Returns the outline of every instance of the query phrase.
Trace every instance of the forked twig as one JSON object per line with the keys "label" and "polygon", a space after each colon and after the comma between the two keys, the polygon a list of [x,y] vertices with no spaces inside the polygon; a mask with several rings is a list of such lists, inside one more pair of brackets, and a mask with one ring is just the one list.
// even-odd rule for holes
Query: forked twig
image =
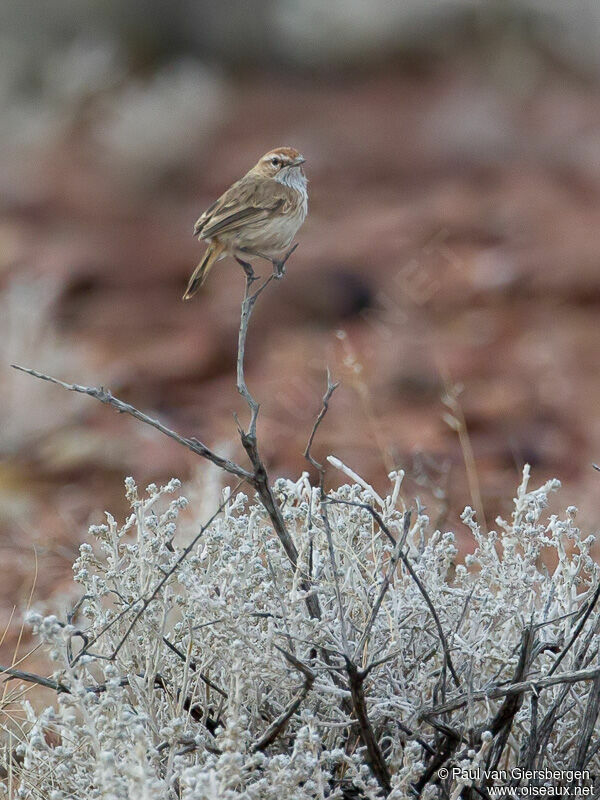
{"label": "forked twig", "polygon": [[334,392],[339,387],[339,382],[332,382],[329,369],[327,369],[327,388],[322,400],[322,407],[316,419],[312,429],[303,455],[317,470],[322,478],[320,483],[321,493],[324,494],[324,488],[323,484],[324,476],[324,467],[321,463],[317,462],[311,454],[311,450],[314,439],[318,429],[329,409],[329,402]]}
{"label": "forked twig", "polygon": [[245,347],[250,319],[256,302],[258,298],[274,278],[273,274],[264,280],[257,290],[252,291],[252,285],[257,279],[252,272],[246,272],[245,294],[242,304],[238,337],[237,373],[237,389],[250,408],[251,416],[247,434],[256,438],[256,423],[260,406],[248,389],[245,379],[244,365],[245,361]]}
{"label": "forked twig", "polygon": [[296,243],[285,255],[281,261],[269,260],[273,264],[274,272],[253,292],[252,285],[258,280],[250,264],[236,256],[236,260],[243,267],[246,277],[244,297],[242,302],[238,340],[237,367],[236,371],[238,392],[242,395],[250,409],[251,415],[250,421],[246,435],[256,439],[256,422],[260,406],[247,387],[244,370],[246,341],[250,319],[255,305],[258,298],[271,282],[275,279],[281,278],[285,273],[285,264],[298,245]]}

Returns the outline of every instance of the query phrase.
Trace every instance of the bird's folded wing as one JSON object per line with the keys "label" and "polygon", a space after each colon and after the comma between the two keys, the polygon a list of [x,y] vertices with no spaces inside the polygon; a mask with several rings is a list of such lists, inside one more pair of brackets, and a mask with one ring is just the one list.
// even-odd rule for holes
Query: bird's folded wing
{"label": "bird's folded wing", "polygon": [[204,239],[234,231],[245,225],[263,220],[282,209],[287,199],[285,192],[264,191],[263,185],[250,185],[242,186],[239,181],[201,215],[194,228],[194,235],[199,235]]}
{"label": "bird's folded wing", "polygon": [[258,222],[267,218],[276,211],[279,206],[283,204],[283,200],[280,200],[270,208],[258,207],[252,207],[238,208],[215,218],[213,217],[202,229],[201,233],[203,238],[209,238],[236,230],[250,223]]}

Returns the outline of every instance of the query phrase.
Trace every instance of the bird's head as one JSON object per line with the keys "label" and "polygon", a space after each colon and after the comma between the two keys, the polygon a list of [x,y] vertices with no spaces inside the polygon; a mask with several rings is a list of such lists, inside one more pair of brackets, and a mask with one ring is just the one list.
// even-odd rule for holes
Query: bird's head
{"label": "bird's head", "polygon": [[263,177],[268,177],[288,183],[289,179],[298,176],[303,176],[302,164],[305,162],[305,158],[295,149],[291,147],[278,147],[265,154],[258,162],[252,170]]}

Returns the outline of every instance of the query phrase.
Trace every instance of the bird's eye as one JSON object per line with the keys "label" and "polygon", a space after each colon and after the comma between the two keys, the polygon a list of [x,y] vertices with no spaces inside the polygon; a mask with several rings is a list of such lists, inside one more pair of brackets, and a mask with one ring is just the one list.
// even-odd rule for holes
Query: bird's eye
{"label": "bird's eye", "polygon": [[277,167],[278,166],[281,164],[280,159],[276,157],[272,157],[271,160],[272,165]]}

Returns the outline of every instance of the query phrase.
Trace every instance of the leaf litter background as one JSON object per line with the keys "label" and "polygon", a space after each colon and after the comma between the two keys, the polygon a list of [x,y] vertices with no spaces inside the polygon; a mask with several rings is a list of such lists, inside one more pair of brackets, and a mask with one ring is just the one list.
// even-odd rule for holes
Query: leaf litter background
{"label": "leaf litter background", "polygon": [[[57,4],[49,31],[32,17],[33,2],[15,17],[4,8],[0,194],[0,524],[2,664],[12,658],[30,591],[39,606],[71,592],[71,565],[89,523],[100,521],[103,508],[124,514],[123,477],[132,474],[140,484],[176,476],[189,480],[209,511],[221,479],[173,443],[98,404],[11,371],[9,362],[20,362],[68,381],[108,386],[114,393],[179,430],[241,459],[232,414],[245,411],[235,390],[234,372],[242,275],[235,262],[220,262],[201,295],[188,305],[180,300],[188,275],[203,251],[190,232],[199,213],[269,147],[293,144],[307,156],[311,211],[284,281],[272,286],[257,307],[248,344],[247,379],[262,405],[259,435],[271,475],[295,476],[308,467],[301,456],[325,387],[326,366],[342,382],[314,448],[317,459],[333,453],[378,487],[391,469],[405,469],[407,502],[418,496],[441,526],[464,530],[457,518],[464,505],[476,503],[466,477],[464,455],[442,397],[457,384],[488,524],[500,513],[507,515],[523,462],[531,463],[536,483],[557,475],[565,485],[557,503],[580,506],[582,526],[597,528],[600,478],[590,465],[600,458],[600,85],[595,50],[573,34],[599,21],[585,4],[574,4],[566,23],[557,8],[555,26],[536,25],[537,4],[516,4],[510,13],[475,14],[469,2],[453,4],[452,26],[437,8],[428,16],[381,1],[378,20],[360,16],[361,3],[337,2],[329,6],[334,33],[320,35],[318,6],[283,3],[258,3],[252,20],[241,3],[220,14],[209,3],[156,5],[154,18],[133,4],[126,15],[108,2],[100,15],[84,3],[76,20],[66,4]],[[346,480],[331,469],[331,483]]]}

